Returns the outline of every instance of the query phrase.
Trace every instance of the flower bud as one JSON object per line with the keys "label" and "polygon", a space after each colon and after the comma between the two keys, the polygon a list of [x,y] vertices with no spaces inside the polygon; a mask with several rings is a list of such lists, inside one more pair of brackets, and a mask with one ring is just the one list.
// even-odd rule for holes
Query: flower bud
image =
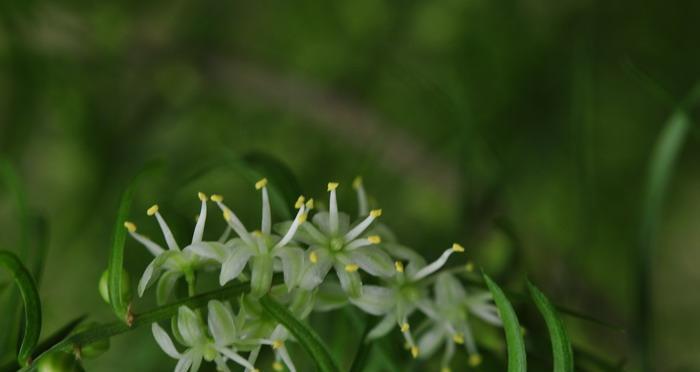
{"label": "flower bud", "polygon": [[[129,276],[127,272],[122,268],[121,284],[122,290],[122,296],[125,300],[126,303],[130,300],[132,295],[131,290],[131,281]],[[101,296],[106,303],[110,304],[109,297],[108,282],[109,274],[109,270],[105,270],[101,276],[99,283],[98,289]]]}
{"label": "flower bud", "polygon": [[78,360],[71,354],[64,352],[55,352],[40,360],[37,367],[38,372],[77,372],[84,371]]}

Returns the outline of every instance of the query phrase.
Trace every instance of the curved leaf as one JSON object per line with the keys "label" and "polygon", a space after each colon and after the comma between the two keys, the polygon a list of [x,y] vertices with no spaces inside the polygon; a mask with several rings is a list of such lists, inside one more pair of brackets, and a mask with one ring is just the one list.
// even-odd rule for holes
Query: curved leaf
{"label": "curved leaf", "polygon": [[330,353],[318,335],[309,327],[300,321],[282,305],[268,295],[261,297],[260,302],[265,312],[287,328],[287,329],[307,352],[315,362],[318,370],[322,372],[338,372],[339,370]]}
{"label": "curved leaf", "polygon": [[130,299],[123,295],[130,292],[123,289],[122,285],[129,282],[122,279],[123,273],[124,248],[127,232],[123,225],[128,216],[135,186],[140,179],[154,169],[160,167],[161,162],[154,162],[143,168],[132,180],[122,194],[119,205],[112,241],[112,246],[108,264],[108,290],[110,302],[115,313],[118,317],[128,323],[132,322],[131,315],[129,313]]}
{"label": "curved leaf", "polygon": [[520,325],[515,312],[511,304],[504,294],[502,290],[496,283],[492,281],[490,277],[484,273],[483,276],[488,288],[492,295],[495,303],[498,308],[505,332],[508,352],[508,372],[525,372],[527,369],[526,355],[525,346]]}
{"label": "curved leaf", "polygon": [[572,346],[564,326],[555,309],[543,293],[536,288],[533,284],[528,281],[527,286],[531,297],[544,319],[548,329],[551,340],[552,353],[553,359],[553,372],[572,372],[574,369],[573,355]]}
{"label": "curved leaf", "polygon": [[42,319],[41,312],[41,305],[37,289],[34,280],[28,270],[21,262],[16,255],[8,251],[0,251],[0,265],[9,270],[12,274],[13,278],[18,286],[24,303],[25,315],[24,317],[25,321],[24,331],[18,355],[18,361],[22,366],[26,366],[29,362],[32,352],[36,346],[40,335]]}

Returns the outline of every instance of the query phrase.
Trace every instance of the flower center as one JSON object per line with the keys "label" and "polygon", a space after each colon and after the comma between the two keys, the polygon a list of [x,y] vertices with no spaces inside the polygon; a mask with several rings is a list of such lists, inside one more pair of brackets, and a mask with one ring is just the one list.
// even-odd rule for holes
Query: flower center
{"label": "flower center", "polygon": [[329,244],[332,251],[341,251],[343,248],[345,244],[345,240],[341,237],[337,237],[330,240]]}
{"label": "flower center", "polygon": [[218,353],[212,344],[207,344],[204,349],[202,354],[204,359],[204,360],[209,361],[209,362],[214,360],[218,354]]}

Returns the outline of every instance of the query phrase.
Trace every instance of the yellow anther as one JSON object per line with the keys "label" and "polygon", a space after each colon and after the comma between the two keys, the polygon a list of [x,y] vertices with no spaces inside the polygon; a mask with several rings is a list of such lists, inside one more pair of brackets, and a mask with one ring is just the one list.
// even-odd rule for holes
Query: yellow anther
{"label": "yellow anther", "polygon": [[268,181],[267,178],[262,178],[262,179],[256,182],[255,185],[256,190],[258,190],[266,186]]}
{"label": "yellow anther", "polygon": [[401,324],[400,329],[402,333],[405,333],[409,331],[410,327],[410,325],[406,322],[405,322]]}
{"label": "yellow anther", "polygon": [[474,263],[470,261],[465,265],[465,270],[468,272],[473,272],[474,270]]}
{"label": "yellow anther", "polygon": [[335,182],[329,182],[327,185],[327,191],[333,191],[337,189],[339,185],[339,183]]}
{"label": "yellow anther", "polygon": [[199,197],[200,201],[205,202],[207,201],[207,195],[202,192],[198,192],[198,199]]}
{"label": "yellow anther", "polygon": [[211,196],[211,200],[215,202],[222,202],[224,197],[218,194],[214,194],[212,195]]}
{"label": "yellow anther", "polygon": [[230,220],[232,216],[231,215],[231,211],[227,209],[224,209],[223,212],[223,216],[226,221],[228,221]]}
{"label": "yellow anther", "polygon": [[349,264],[345,265],[345,271],[350,273],[355,272],[359,269],[359,266],[355,264]]}
{"label": "yellow anther", "polygon": [[260,237],[263,235],[261,230],[256,230],[251,233],[253,236]]}
{"label": "yellow anther", "polygon": [[132,233],[136,231],[136,225],[132,222],[129,221],[125,221],[123,225],[128,231]]}
{"label": "yellow anther", "polygon": [[312,198],[307,201],[306,202],[306,208],[309,209],[313,209],[314,207],[314,199]]}
{"label": "yellow anther", "polygon": [[312,264],[316,264],[318,261],[318,256],[316,252],[315,251],[311,251],[309,255],[309,259]]}
{"label": "yellow anther", "polygon": [[465,251],[464,247],[457,243],[453,243],[452,248],[453,251],[456,252],[463,252]]}
{"label": "yellow anther", "polygon": [[370,211],[370,216],[373,218],[377,218],[381,216],[382,214],[382,209],[377,209]]}
{"label": "yellow anther", "polygon": [[468,359],[468,363],[471,367],[475,367],[480,365],[482,363],[482,359],[481,355],[477,354],[471,354]]}
{"label": "yellow anther", "polygon": [[352,186],[354,189],[359,189],[361,186],[362,188],[362,178],[361,176],[357,176],[353,181]]}
{"label": "yellow anther", "polygon": [[464,344],[464,337],[460,334],[454,334],[452,337],[452,339],[455,343],[460,344]]}
{"label": "yellow anther", "polygon": [[440,371],[443,372],[451,372],[451,369],[447,367],[442,367]]}
{"label": "yellow anther", "polygon": [[308,212],[307,214],[306,212],[302,214],[299,218],[299,222],[300,224],[306,222],[306,221],[308,217]]}
{"label": "yellow anther", "polygon": [[277,361],[272,364],[272,366],[273,370],[278,371],[282,371],[284,368],[283,364]]}
{"label": "yellow anther", "polygon": [[394,263],[396,271],[402,273],[404,272],[404,266],[402,262],[400,261],[395,261],[395,263]]}
{"label": "yellow anther", "polygon": [[299,196],[295,203],[294,208],[298,209],[302,207],[303,206],[305,201],[305,197],[303,196]]}
{"label": "yellow anther", "polygon": [[373,235],[371,236],[370,236],[366,239],[372,244],[377,244],[381,243],[381,237],[378,235]]}
{"label": "yellow anther", "polygon": [[152,206],[147,210],[147,214],[148,216],[152,216],[158,212],[159,208],[157,204],[156,204]]}
{"label": "yellow anther", "polygon": [[285,345],[284,344],[282,340],[274,340],[272,343],[272,348],[276,350],[281,348]]}
{"label": "yellow anther", "polygon": [[411,354],[414,359],[418,357],[419,353],[419,348],[416,346],[412,346],[410,350]]}

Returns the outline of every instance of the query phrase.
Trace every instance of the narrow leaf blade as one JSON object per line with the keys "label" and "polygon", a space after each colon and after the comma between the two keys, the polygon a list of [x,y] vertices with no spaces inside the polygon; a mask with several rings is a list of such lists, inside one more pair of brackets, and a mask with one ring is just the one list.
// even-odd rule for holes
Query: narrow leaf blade
{"label": "narrow leaf blade", "polygon": [[24,303],[25,315],[24,317],[25,321],[24,331],[18,355],[18,361],[22,366],[26,366],[29,362],[32,353],[39,339],[42,321],[41,304],[35,282],[28,269],[24,266],[16,255],[8,251],[0,251],[0,265],[11,272],[15,282],[19,288]]}
{"label": "narrow leaf blade", "polygon": [[484,280],[494,299],[495,304],[498,308],[505,332],[508,355],[508,372],[526,372],[527,368],[526,355],[525,346],[519,322],[515,312],[510,302],[505,295],[500,287],[487,275],[483,274]]}
{"label": "narrow leaf blade", "polygon": [[315,362],[319,371],[324,372],[340,372],[330,353],[318,335],[309,327],[300,321],[287,309],[269,296],[267,295],[261,298],[260,302],[265,312],[287,328],[288,331],[294,336]]}
{"label": "narrow leaf blade", "polygon": [[528,281],[527,285],[531,297],[545,321],[550,336],[551,342],[553,361],[553,372],[573,372],[574,368],[572,345],[563,324],[557,312],[553,306],[543,293]]}

